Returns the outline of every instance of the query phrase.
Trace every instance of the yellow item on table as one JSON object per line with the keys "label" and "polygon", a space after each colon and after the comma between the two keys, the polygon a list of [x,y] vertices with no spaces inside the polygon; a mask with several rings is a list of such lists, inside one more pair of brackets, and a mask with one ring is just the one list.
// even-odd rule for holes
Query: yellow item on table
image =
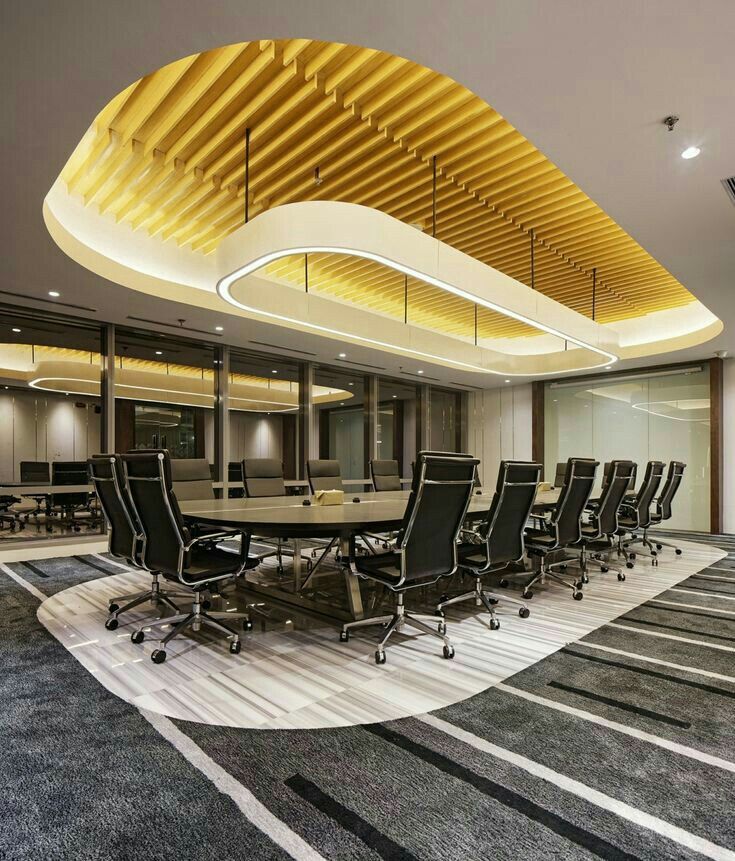
{"label": "yellow item on table", "polygon": [[317,505],[335,505],[344,504],[344,492],[341,490],[334,489],[332,490],[317,490],[314,495],[315,503]]}

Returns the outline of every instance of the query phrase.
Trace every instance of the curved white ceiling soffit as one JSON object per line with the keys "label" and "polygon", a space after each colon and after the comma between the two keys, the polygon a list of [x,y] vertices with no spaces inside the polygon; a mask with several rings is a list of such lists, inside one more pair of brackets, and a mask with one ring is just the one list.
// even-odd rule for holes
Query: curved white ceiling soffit
{"label": "curved white ceiling soffit", "polygon": [[[632,358],[701,343],[721,331],[723,324],[698,302],[687,307],[672,338],[670,325],[656,326],[656,317],[670,315],[663,311],[642,318],[638,342],[621,346],[626,326],[600,325],[521,283],[379,211],[351,204],[323,201],[288,204],[265,212],[230,235],[211,256],[202,256],[170,243],[163,244],[100,216],[70,196],[58,180],[44,202],[44,219],[55,242],[75,261],[106,278],[141,292],[222,311],[223,299],[238,315],[320,335],[343,343],[361,344],[419,360],[479,373],[541,376],[608,365],[618,357]],[[259,270],[270,260],[306,250],[328,249],[369,258],[428,282],[450,293],[528,323],[539,331],[538,337],[509,339],[496,350],[400,321],[317,294],[300,294],[291,287],[269,281]]]}

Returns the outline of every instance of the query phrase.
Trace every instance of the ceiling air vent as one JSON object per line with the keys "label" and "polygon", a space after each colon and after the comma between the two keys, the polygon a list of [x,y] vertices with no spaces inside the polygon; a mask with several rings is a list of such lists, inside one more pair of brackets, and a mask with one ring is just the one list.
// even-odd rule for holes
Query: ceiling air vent
{"label": "ceiling air vent", "polygon": [[722,180],[722,184],[731,202],[735,206],[735,175],[730,177]]}

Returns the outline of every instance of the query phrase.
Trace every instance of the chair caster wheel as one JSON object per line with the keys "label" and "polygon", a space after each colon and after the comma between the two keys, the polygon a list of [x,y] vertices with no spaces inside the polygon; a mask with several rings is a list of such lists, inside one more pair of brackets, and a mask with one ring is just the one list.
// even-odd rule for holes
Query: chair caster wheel
{"label": "chair caster wheel", "polygon": [[438,608],[434,610],[434,615],[441,618],[444,618],[444,611],[440,608]]}
{"label": "chair caster wheel", "polygon": [[165,650],[159,649],[155,649],[151,654],[151,659],[153,663],[157,664],[161,664],[165,662],[167,656]]}
{"label": "chair caster wheel", "polygon": [[654,558],[652,558],[652,563],[651,561],[652,567],[658,567],[658,559]]}
{"label": "chair caster wheel", "polygon": [[486,596],[487,601],[492,605],[497,605],[499,602],[499,600],[495,598],[488,597]]}
{"label": "chair caster wheel", "polygon": [[114,613],[119,610],[119,605],[115,603],[111,603],[108,607],[108,611],[110,614]]}
{"label": "chair caster wheel", "polygon": [[284,570],[283,566],[279,564],[276,569],[276,573],[280,576],[283,575],[284,571]]}
{"label": "chair caster wheel", "polygon": [[498,630],[500,627],[500,621],[496,619],[491,619],[490,622],[490,629],[493,630]]}
{"label": "chair caster wheel", "polygon": [[117,629],[119,625],[117,618],[110,618],[105,621],[105,628],[108,630],[113,631]]}
{"label": "chair caster wheel", "polygon": [[574,600],[579,601],[583,599],[583,593],[580,591],[574,591],[573,596]]}
{"label": "chair caster wheel", "polygon": [[583,586],[585,585],[583,580],[580,579],[574,583],[575,588],[578,590],[582,590]]}
{"label": "chair caster wheel", "polygon": [[530,610],[526,607],[522,607],[518,610],[520,618],[528,618],[530,615]]}
{"label": "chair caster wheel", "polygon": [[312,558],[316,558],[317,554],[316,550],[312,550],[311,554]]}
{"label": "chair caster wheel", "polygon": [[241,649],[241,643],[239,639],[238,640],[231,642],[229,646],[229,650],[230,654],[236,655],[240,653]]}
{"label": "chair caster wheel", "polygon": [[310,559],[308,561],[307,559],[306,569],[307,573],[311,573],[313,569],[313,565]]}
{"label": "chair caster wheel", "polygon": [[626,562],[626,566],[628,569],[632,569],[634,567],[634,563],[629,561],[630,562]]}
{"label": "chair caster wheel", "polygon": [[445,635],[447,630],[446,625],[446,624],[442,622],[438,624],[437,628],[437,632],[441,635]]}
{"label": "chair caster wheel", "polygon": [[601,566],[601,569],[600,569],[602,573],[607,573],[609,570],[610,569],[606,566]]}
{"label": "chair caster wheel", "polygon": [[449,595],[448,595],[444,593],[442,594],[441,594],[439,599],[439,603],[444,603],[449,600]]}
{"label": "chair caster wheel", "polygon": [[201,602],[201,608],[205,611],[210,610],[212,605],[210,600],[205,600]]}
{"label": "chair caster wheel", "polygon": [[656,544],[656,547],[657,551],[661,551],[663,549],[663,545],[659,544]]}
{"label": "chair caster wheel", "polygon": [[443,648],[443,655],[445,659],[453,659],[455,655],[455,651],[453,646],[449,646],[445,645]]}
{"label": "chair caster wheel", "polygon": [[682,551],[680,548],[676,548],[675,550],[675,554],[678,555],[682,555]]}
{"label": "chair caster wheel", "polygon": [[631,560],[635,560],[636,558],[636,554],[634,553],[630,553],[629,556]]}
{"label": "chair caster wheel", "polygon": [[657,551],[653,550],[652,549],[651,554],[653,558],[657,557]]}
{"label": "chair caster wheel", "polygon": [[533,595],[533,591],[529,589],[525,589],[522,593],[522,597],[527,600],[528,600],[532,599]]}
{"label": "chair caster wheel", "polygon": [[143,642],[145,638],[145,633],[141,630],[137,630],[139,631],[134,631],[131,635],[131,641],[135,644],[139,644]]}
{"label": "chair caster wheel", "polygon": [[248,632],[252,631],[253,627],[252,621],[248,619],[244,619],[242,624],[242,628],[244,632]]}
{"label": "chair caster wheel", "polygon": [[617,577],[618,581],[622,582],[625,581],[626,577],[624,573],[620,572],[617,575]]}
{"label": "chair caster wheel", "polygon": [[501,579],[499,582],[499,586],[503,588],[508,588],[510,582],[506,579]]}
{"label": "chair caster wheel", "polygon": [[375,662],[378,666],[386,663],[386,657],[385,652],[379,651],[375,651]]}
{"label": "chair caster wheel", "polygon": [[350,638],[350,635],[348,631],[341,631],[339,637],[340,642],[348,642]]}

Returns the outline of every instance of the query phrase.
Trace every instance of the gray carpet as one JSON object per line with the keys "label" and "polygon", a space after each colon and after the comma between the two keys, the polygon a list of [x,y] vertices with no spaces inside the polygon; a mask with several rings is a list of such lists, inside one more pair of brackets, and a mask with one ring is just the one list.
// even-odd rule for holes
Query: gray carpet
{"label": "gray carpet", "polygon": [[[735,615],[715,612],[735,609],[735,581],[735,536],[695,537],[728,550],[729,556],[713,569],[694,576],[658,599],[705,609],[649,602],[615,621],[634,630],[607,625],[508,680],[505,689],[492,689],[436,713],[450,732],[415,718],[364,727],[314,731],[259,731],[174,722],[181,731],[323,857],[329,859],[576,859],[696,859],[704,855],[594,802],[594,790],[735,851],[735,773],[580,716],[579,712],[726,760],[735,761],[735,684],[696,671],[735,676]],[[289,857],[132,707],[107,692],[36,620],[37,599],[0,573],[0,647],[3,657],[0,768],[5,784],[0,849],[1,859],[265,859]],[[95,556],[12,564],[11,568],[47,595],[116,570]],[[586,785],[590,797],[574,794],[500,757],[459,739],[453,726]],[[571,714],[552,709],[548,701],[578,710]],[[545,700],[542,704],[521,697],[523,692]]]}

